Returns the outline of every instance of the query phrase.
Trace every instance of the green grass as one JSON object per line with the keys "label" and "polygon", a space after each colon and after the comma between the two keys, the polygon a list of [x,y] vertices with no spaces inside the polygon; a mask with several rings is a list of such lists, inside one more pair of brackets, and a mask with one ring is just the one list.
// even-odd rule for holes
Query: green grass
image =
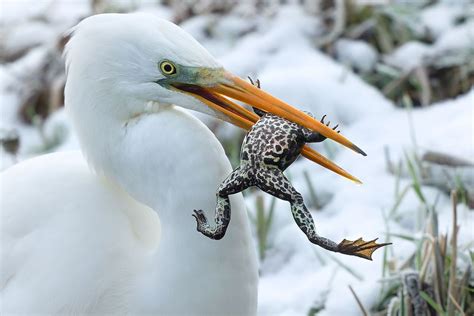
{"label": "green grass", "polygon": [[258,252],[260,261],[264,261],[267,251],[270,247],[268,237],[272,225],[276,200],[273,196],[271,199],[270,205],[266,207],[264,202],[264,198],[262,194],[257,194],[255,201],[255,216],[249,214],[256,231]]}
{"label": "green grass", "polygon": [[408,256],[408,260],[402,264],[390,265],[391,260],[389,255],[384,256],[384,285],[379,300],[372,311],[380,315],[413,315],[414,302],[408,293],[404,289],[404,280],[403,276],[406,271],[410,271],[419,277],[420,288],[418,294],[427,304],[429,310],[428,315],[445,315],[449,316],[470,315],[474,314],[474,293],[469,281],[471,273],[472,259],[462,268],[457,265],[460,250],[457,241],[458,224],[457,219],[457,209],[458,199],[454,190],[452,197],[452,206],[453,226],[449,235],[440,233],[438,227],[438,217],[435,205],[428,205],[427,201],[418,196],[423,208],[430,208],[426,218],[422,235],[411,235],[388,233],[391,237],[403,239],[416,245],[415,252]]}

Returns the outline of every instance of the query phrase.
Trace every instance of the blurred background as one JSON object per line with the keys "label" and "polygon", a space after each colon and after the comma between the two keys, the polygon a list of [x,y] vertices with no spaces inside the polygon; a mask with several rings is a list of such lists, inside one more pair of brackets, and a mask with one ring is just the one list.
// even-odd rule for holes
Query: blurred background
{"label": "blurred background", "polygon": [[[99,13],[146,11],[179,24],[207,48],[226,68],[243,77],[260,78],[263,89],[299,108],[310,111],[318,118],[326,113],[332,124],[340,124],[342,132],[367,152],[369,157],[361,157],[328,140],[313,147],[364,181],[358,186],[301,158],[287,171],[287,175],[302,194],[315,219],[319,234],[337,241],[361,237],[394,243],[374,253],[374,262],[329,253],[309,243],[292,220],[289,205],[255,190],[246,190],[245,197],[260,261],[259,314],[264,315],[427,315],[472,315],[474,311],[474,278],[472,273],[474,240],[474,89],[474,5],[473,1],[281,0],[90,0],[1,0],[0,5],[0,171],[27,158],[50,152],[79,149],[78,143],[63,108],[64,70],[62,51],[68,39],[67,30],[88,16]],[[239,151],[244,132],[228,124],[194,112],[218,136],[234,166],[238,165]]]}

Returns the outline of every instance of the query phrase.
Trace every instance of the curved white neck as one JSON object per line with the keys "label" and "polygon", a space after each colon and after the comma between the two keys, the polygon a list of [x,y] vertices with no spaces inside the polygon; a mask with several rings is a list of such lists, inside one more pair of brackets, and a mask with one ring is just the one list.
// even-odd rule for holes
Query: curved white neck
{"label": "curved white neck", "polygon": [[[193,209],[203,209],[209,218],[213,218],[216,200],[215,192],[218,186],[231,171],[231,167],[220,144],[210,131],[200,121],[178,108],[167,106],[156,113],[143,115],[122,123],[111,118],[100,120],[96,117],[76,117],[76,128],[87,158],[94,168],[118,184],[137,200],[158,212],[161,224],[161,235],[159,247],[150,263],[148,277],[141,281],[142,287],[148,289],[143,296],[149,298],[149,292],[160,293],[160,297],[137,305],[149,305],[149,313],[156,309],[176,313],[176,298],[180,296],[196,299],[192,306],[201,306],[203,315],[212,311],[212,302],[206,300],[226,301],[232,296],[229,306],[238,310],[248,308],[244,314],[251,314],[256,302],[257,271],[255,250],[252,243],[249,225],[241,194],[232,197],[232,220],[225,237],[219,241],[212,240],[197,232],[195,219],[191,216]],[[211,287],[201,294],[203,283]]]}

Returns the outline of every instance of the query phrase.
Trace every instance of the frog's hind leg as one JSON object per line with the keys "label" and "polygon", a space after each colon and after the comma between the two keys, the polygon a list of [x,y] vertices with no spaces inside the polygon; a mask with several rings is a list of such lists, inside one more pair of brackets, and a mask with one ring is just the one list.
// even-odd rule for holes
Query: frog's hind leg
{"label": "frog's hind leg", "polygon": [[296,191],[284,175],[282,171],[276,168],[265,168],[258,171],[256,178],[256,185],[264,191],[281,199],[289,201],[291,205],[291,210],[294,218],[299,227],[306,235],[311,242],[328,250],[348,255],[357,256],[366,259],[371,260],[372,253],[379,248],[391,244],[389,243],[376,244],[377,239],[366,241],[361,238],[355,241],[351,241],[344,239],[341,243],[337,244],[331,240],[317,235],[315,228],[314,222],[310,213],[307,209],[300,193]]}
{"label": "frog's hind leg", "polygon": [[339,252],[338,245],[334,242],[326,238],[319,236],[316,232],[315,225],[312,217],[305,205],[301,194],[297,192],[285,176],[282,171],[276,168],[266,168],[258,171],[256,175],[256,185],[262,190],[276,197],[290,202],[292,215],[299,228],[303,231],[311,242],[328,250],[336,252]]}
{"label": "frog's hind leg", "polygon": [[229,175],[219,187],[216,194],[217,198],[214,220],[215,224],[213,227],[209,224],[205,214],[202,210],[194,210],[194,214],[192,214],[195,218],[197,222],[197,230],[209,238],[218,240],[222,238],[225,234],[231,218],[231,208],[229,195],[237,193],[242,191],[252,185],[249,169],[238,167]]}

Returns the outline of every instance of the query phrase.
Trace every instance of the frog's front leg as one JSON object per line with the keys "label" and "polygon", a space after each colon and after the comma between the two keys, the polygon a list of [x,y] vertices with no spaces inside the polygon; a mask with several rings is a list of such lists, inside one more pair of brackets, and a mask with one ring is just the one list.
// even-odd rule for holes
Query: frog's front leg
{"label": "frog's front leg", "polygon": [[[303,133],[304,139],[306,143],[321,142],[325,140],[326,138],[327,137],[319,133],[311,131],[311,130],[304,128]],[[326,123],[325,122],[324,120],[326,116],[325,114],[321,119],[320,122],[325,125],[329,127],[330,123],[330,121]],[[338,124],[333,127],[333,130],[336,130],[339,126]],[[306,113],[311,116],[314,117],[311,113],[307,112]],[[339,129],[336,133],[340,133]]]}
{"label": "frog's front leg", "polygon": [[[260,81],[261,80],[257,79],[254,81],[249,75],[248,78],[251,84],[255,86],[260,89],[261,85],[260,86]],[[266,114],[266,112],[257,108],[253,107],[252,108],[253,110],[255,114],[256,114],[260,117],[261,117]]]}
{"label": "frog's front leg", "polygon": [[197,225],[197,230],[209,238],[218,240],[222,238],[225,234],[231,218],[231,208],[229,195],[243,191],[251,185],[250,177],[247,170],[240,167],[237,167],[219,187],[216,194],[217,198],[214,220],[215,225],[213,227],[209,224],[205,214],[202,210],[194,210],[194,214],[191,215],[196,218]]}

